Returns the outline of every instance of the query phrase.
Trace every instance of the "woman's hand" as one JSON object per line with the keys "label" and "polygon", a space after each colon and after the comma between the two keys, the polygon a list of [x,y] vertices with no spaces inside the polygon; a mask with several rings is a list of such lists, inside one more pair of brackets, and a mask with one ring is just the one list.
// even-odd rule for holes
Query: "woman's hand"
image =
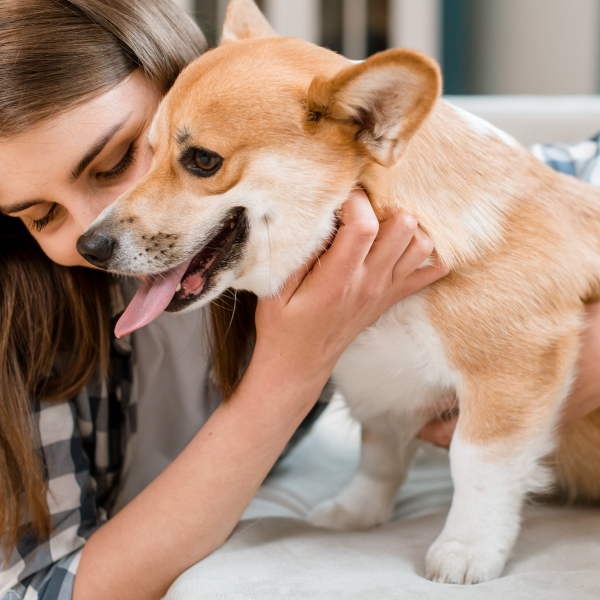
{"label": "woman's hand", "polygon": [[[587,326],[578,363],[576,379],[573,388],[565,406],[560,424],[562,430],[575,421],[586,416],[600,407],[600,303],[595,303],[587,307]],[[452,437],[458,418],[458,411],[448,412],[444,417],[432,420],[424,426],[419,435],[421,439],[442,447],[449,448]]]}
{"label": "woman's hand", "polygon": [[[302,378],[316,375],[326,379],[340,356],[356,335],[375,320],[395,302],[424,287],[447,274],[447,269],[439,264],[433,250],[433,243],[418,227],[415,219],[406,213],[392,214],[379,223],[363,190],[356,190],[343,206],[342,223],[330,247],[313,265],[309,265],[289,279],[279,296],[260,301],[256,313],[257,339],[255,357],[263,356],[278,362],[278,366],[291,376],[295,374]],[[434,264],[421,269],[417,268],[433,254]]]}
{"label": "woman's hand", "polygon": [[574,385],[564,410],[561,424],[564,429],[573,422],[587,415],[600,407],[600,302],[587,306],[587,324],[581,352],[579,357]]}

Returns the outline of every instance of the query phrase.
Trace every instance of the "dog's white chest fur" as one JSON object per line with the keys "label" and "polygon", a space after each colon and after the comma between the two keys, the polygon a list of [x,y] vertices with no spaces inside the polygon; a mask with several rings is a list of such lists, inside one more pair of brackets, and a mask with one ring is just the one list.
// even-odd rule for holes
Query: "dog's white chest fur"
{"label": "dog's white chest fur", "polygon": [[441,339],[428,318],[425,306],[425,292],[409,296],[397,303],[385,312],[375,323],[360,334],[341,357],[334,371],[334,379],[345,398],[354,417],[364,422],[386,415],[406,418],[439,401],[443,396],[455,392],[460,376],[448,366]]}

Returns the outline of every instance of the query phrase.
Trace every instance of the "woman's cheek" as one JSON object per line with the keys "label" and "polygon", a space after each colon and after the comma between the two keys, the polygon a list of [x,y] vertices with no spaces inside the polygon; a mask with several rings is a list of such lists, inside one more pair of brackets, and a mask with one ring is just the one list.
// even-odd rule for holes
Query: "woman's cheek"
{"label": "woman's cheek", "polygon": [[92,267],[78,252],[76,248],[77,241],[81,233],[75,223],[71,219],[55,231],[51,232],[32,233],[46,255],[54,262],[67,267],[80,266]]}

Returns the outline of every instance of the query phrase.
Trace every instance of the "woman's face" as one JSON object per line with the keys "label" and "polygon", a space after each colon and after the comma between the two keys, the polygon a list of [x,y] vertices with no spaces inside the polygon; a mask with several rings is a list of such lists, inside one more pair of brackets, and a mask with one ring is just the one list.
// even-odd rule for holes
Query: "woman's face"
{"label": "woman's face", "polygon": [[64,266],[91,266],[76,250],[77,239],[106,207],[148,171],[152,157],[147,142],[148,131],[161,98],[159,92],[142,73],[138,70],[112,90],[97,98],[19,135],[0,141],[0,212],[22,220],[50,259]]}

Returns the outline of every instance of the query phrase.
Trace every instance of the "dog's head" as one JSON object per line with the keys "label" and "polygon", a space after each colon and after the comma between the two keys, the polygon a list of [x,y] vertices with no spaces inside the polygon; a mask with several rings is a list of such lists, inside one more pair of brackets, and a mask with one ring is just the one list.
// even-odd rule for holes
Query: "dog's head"
{"label": "dog's head", "polygon": [[251,0],[233,0],[229,8],[221,45],[187,66],[163,101],[152,126],[150,141],[154,156],[150,172],[101,215],[79,240],[78,249],[89,261],[108,270],[148,276],[126,315],[120,334],[145,325],[164,309],[175,311],[208,303],[229,287],[249,290],[260,296],[276,293],[287,277],[317,251],[335,226],[334,214],[359,180],[364,167],[375,162],[387,167],[397,164],[410,140],[432,108],[439,94],[440,80],[437,64],[421,54],[407,49],[387,50],[356,66],[335,53],[297,39],[277,37]]}

